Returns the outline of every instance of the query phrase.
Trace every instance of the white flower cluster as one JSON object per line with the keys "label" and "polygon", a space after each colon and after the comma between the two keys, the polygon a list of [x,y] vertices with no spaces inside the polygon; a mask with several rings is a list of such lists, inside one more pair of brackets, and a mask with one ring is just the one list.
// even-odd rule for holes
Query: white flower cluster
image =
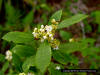
{"label": "white flower cluster", "polygon": [[32,33],[35,38],[41,40],[39,41],[44,42],[44,40],[48,40],[48,41],[51,45],[53,49],[57,50],[59,45],[59,41],[55,39],[54,38],[55,30],[56,32],[58,22],[54,21],[56,20],[54,18],[51,22],[53,23],[50,25],[45,25],[47,26],[41,25],[40,29],[36,28],[34,28],[34,32]]}
{"label": "white flower cluster", "polygon": [[40,38],[41,39],[41,43],[42,42],[47,39],[51,40],[55,39],[53,37],[54,34],[52,33],[53,27],[51,26],[45,25],[47,26],[41,25],[41,28],[39,29],[35,28],[33,33],[31,34],[33,34],[35,38]]}
{"label": "white flower cluster", "polygon": [[9,61],[13,60],[12,59],[12,53],[9,49],[7,52],[6,50],[6,55],[5,59],[7,59]]}

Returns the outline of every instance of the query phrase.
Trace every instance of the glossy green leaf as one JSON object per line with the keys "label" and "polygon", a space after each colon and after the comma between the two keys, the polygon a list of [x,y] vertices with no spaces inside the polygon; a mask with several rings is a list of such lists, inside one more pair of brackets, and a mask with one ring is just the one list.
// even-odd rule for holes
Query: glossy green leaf
{"label": "glossy green leaf", "polygon": [[39,70],[43,73],[49,65],[51,60],[51,49],[49,45],[50,44],[45,43],[42,43],[38,49],[36,55],[36,65],[38,69],[41,69]]}
{"label": "glossy green leaf", "polygon": [[29,33],[21,32],[8,32],[7,34],[3,36],[3,39],[9,41],[9,42],[12,41],[15,43],[29,43],[33,41],[34,39],[33,40],[33,35]]}
{"label": "glossy green leaf", "polygon": [[16,45],[12,50],[14,53],[21,57],[28,57],[35,54],[35,51],[33,47],[25,45]]}
{"label": "glossy green leaf", "polygon": [[84,19],[87,18],[87,15],[82,14],[78,14],[74,16],[63,21],[59,24],[58,25],[58,29],[68,27],[74,24],[79,22]]}

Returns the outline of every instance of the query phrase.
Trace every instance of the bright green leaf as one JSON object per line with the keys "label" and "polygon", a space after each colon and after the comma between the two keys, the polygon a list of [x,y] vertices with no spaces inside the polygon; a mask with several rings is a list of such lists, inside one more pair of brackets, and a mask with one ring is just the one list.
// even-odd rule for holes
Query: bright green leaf
{"label": "bright green leaf", "polygon": [[35,51],[33,47],[24,45],[16,45],[12,50],[14,53],[21,57],[27,57],[35,54]]}
{"label": "bright green leaf", "polygon": [[36,65],[38,69],[41,69],[39,70],[43,73],[49,65],[50,64],[51,56],[51,49],[49,45],[50,44],[44,43],[42,43],[38,49],[36,55]]}
{"label": "bright green leaf", "polygon": [[10,32],[3,36],[3,39],[9,41],[13,41],[15,43],[29,43],[33,41],[34,40],[32,34],[23,32]]}
{"label": "bright green leaf", "polygon": [[84,19],[87,18],[87,15],[82,14],[78,14],[74,16],[63,21],[58,25],[58,29],[68,27],[74,24],[79,22]]}

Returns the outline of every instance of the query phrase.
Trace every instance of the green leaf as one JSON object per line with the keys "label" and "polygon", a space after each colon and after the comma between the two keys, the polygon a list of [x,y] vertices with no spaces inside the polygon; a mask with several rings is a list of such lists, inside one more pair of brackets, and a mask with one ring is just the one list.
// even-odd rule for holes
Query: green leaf
{"label": "green leaf", "polygon": [[[96,47],[88,47],[90,48],[85,48],[82,52],[83,56],[88,56],[92,55],[95,56],[99,56],[96,54],[100,52],[100,49]],[[95,58],[96,60],[96,57]]]}
{"label": "green leaf", "polygon": [[32,23],[33,19],[33,13],[34,15],[33,10],[32,10],[27,14],[29,15],[25,15],[27,16],[23,19],[23,23],[25,24],[29,24]]}
{"label": "green leaf", "polygon": [[36,65],[38,69],[41,69],[39,70],[43,73],[49,65],[50,64],[51,56],[51,49],[49,45],[50,44],[44,43],[42,43],[38,49],[36,55]]}
{"label": "green leaf", "polygon": [[32,57],[28,57],[23,64],[22,67],[24,71],[24,72],[28,71],[28,70],[31,66],[35,66],[35,56],[30,56]]}
{"label": "green leaf", "polygon": [[0,62],[4,62],[5,58],[5,56],[1,54],[0,55]]}
{"label": "green leaf", "polygon": [[28,43],[33,41],[34,40],[32,34],[23,32],[8,32],[7,34],[3,36],[3,39],[9,41],[9,42],[12,41],[15,43]]}
{"label": "green leaf", "polygon": [[28,57],[35,54],[35,51],[33,47],[24,45],[16,45],[12,50],[14,53],[21,57]]}
{"label": "green leaf", "polygon": [[78,59],[76,57],[66,53],[63,53],[59,51],[53,51],[53,58],[60,63],[65,65],[69,63],[78,64]]}
{"label": "green leaf", "polygon": [[5,62],[1,70],[1,71],[5,72],[8,68],[9,66],[9,62],[7,62],[9,61]]}
{"label": "green leaf", "polygon": [[91,38],[85,38],[87,39],[83,39],[80,41],[86,44],[89,44],[89,46],[94,46],[94,45],[96,41],[95,39]]}
{"label": "green leaf", "polygon": [[57,61],[62,64],[67,64],[70,60],[71,62],[71,59],[69,55],[67,54],[62,53],[58,51],[53,51],[53,58]]}
{"label": "green leaf", "polygon": [[6,17],[7,15],[6,19],[7,19],[6,25],[10,25],[11,26],[16,25],[16,22],[18,27],[19,18],[21,17],[20,11],[14,8],[11,4],[7,3],[5,5]]}
{"label": "green leaf", "polygon": [[20,57],[14,53],[13,52],[12,59],[12,63],[16,69],[17,71],[21,72],[22,70],[22,65],[21,67],[22,63]]}
{"label": "green leaf", "polygon": [[71,42],[73,43],[61,44],[59,50],[64,53],[71,53],[77,51],[81,51],[86,48],[87,48],[87,44],[83,43],[75,42]]}
{"label": "green leaf", "polygon": [[100,25],[100,11],[96,11],[94,12],[95,16],[95,22]]}
{"label": "green leaf", "polygon": [[69,40],[71,37],[72,36],[71,33],[67,32],[61,30],[60,33],[61,37],[65,40]]}
{"label": "green leaf", "polygon": [[74,24],[79,22],[84,19],[87,18],[87,15],[82,14],[78,14],[74,16],[63,21],[59,24],[58,25],[58,29],[68,27]]}
{"label": "green leaf", "polygon": [[58,11],[54,13],[51,17],[49,21],[49,25],[51,21],[53,19],[55,19],[56,21],[60,21],[62,14],[62,10],[58,10]]}
{"label": "green leaf", "polygon": [[95,21],[98,25],[98,31],[100,34],[100,11],[97,11],[93,12],[95,19]]}
{"label": "green leaf", "polygon": [[[71,60],[69,62],[73,64],[78,65],[79,63],[77,62],[79,62],[78,58],[73,55],[70,55]],[[74,67],[74,66],[73,65],[73,67]]]}

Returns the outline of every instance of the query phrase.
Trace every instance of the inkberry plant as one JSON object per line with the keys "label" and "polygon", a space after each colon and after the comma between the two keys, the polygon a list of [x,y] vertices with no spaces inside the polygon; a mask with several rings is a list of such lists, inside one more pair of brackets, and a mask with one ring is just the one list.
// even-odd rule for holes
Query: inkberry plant
{"label": "inkberry plant", "polygon": [[[20,32],[16,31],[14,32],[10,32],[5,35],[4,35],[3,39],[13,43],[11,47],[6,53],[6,57],[5,58],[10,62],[8,62],[10,65],[8,74],[12,75],[14,74],[19,75],[46,75],[44,74],[53,75],[66,75],[66,73],[62,73],[60,70],[60,69],[69,68],[70,70],[71,66],[65,66],[69,63],[77,65],[79,64],[78,59],[74,56],[71,54],[76,51],[81,51],[83,54],[88,55],[85,51],[88,47],[88,42],[84,42],[83,40],[79,41],[73,41],[73,39],[70,39],[70,43],[66,43],[64,44],[59,42],[61,41],[56,38],[54,38],[54,37],[56,30],[60,31],[63,28],[68,27],[74,24],[79,22],[84,19],[87,18],[87,15],[83,14],[78,14],[70,18],[66,19],[63,21],[61,21],[62,10],[60,10],[58,11],[52,15],[48,23],[48,25],[42,25],[39,27],[35,27],[32,33],[24,32]],[[78,67],[72,66],[73,70],[75,68],[80,68]],[[5,72],[4,70],[3,73]],[[97,50],[98,52],[98,49]]]}

